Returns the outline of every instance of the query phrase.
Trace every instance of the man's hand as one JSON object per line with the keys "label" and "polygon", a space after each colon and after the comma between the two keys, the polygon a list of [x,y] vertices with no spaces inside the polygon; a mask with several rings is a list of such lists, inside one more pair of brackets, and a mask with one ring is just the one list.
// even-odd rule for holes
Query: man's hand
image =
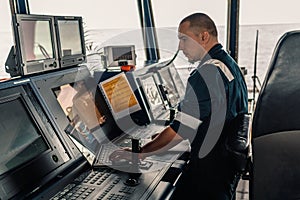
{"label": "man's hand", "polygon": [[122,160],[120,159],[125,159],[129,161],[133,160],[132,159],[132,153],[131,148],[125,147],[127,148],[123,148],[115,151],[110,154],[109,158],[112,162]]}

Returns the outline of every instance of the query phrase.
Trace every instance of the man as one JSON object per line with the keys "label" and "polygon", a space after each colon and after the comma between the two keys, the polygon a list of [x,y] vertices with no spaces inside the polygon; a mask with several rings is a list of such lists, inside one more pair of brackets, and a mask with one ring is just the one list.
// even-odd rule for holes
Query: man
{"label": "man", "polygon": [[[230,160],[225,148],[226,137],[230,134],[231,127],[231,121],[240,114],[247,113],[248,109],[247,88],[242,74],[236,62],[222,49],[222,45],[218,41],[218,35],[216,27],[210,17],[202,13],[195,13],[184,18],[181,22],[178,29],[179,48],[184,54],[188,58],[189,62],[200,62],[197,68],[191,73],[187,84],[185,96],[179,107],[177,116],[171,124],[150,142],[144,145],[141,149],[140,158],[143,158],[154,153],[171,147],[177,144],[184,139],[189,139],[191,147],[190,161],[187,168],[180,179],[172,198],[175,199],[203,199],[207,200],[220,199],[234,199],[236,187],[239,179],[238,174]],[[116,158],[117,152],[111,155],[112,160]]]}

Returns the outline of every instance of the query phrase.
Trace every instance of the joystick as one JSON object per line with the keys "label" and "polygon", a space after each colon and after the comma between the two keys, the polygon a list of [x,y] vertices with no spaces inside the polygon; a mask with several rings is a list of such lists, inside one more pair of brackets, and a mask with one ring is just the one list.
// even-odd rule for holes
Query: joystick
{"label": "joystick", "polygon": [[131,138],[132,144],[132,168],[133,172],[129,172],[129,176],[127,180],[124,183],[129,186],[135,186],[139,184],[140,183],[139,180],[140,173],[137,173],[139,169],[139,160],[138,156],[139,150],[139,139],[133,138]]}

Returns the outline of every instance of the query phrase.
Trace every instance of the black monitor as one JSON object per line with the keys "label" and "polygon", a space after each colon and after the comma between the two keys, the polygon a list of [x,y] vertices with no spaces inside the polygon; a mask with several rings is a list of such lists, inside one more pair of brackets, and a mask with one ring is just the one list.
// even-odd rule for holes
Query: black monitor
{"label": "black monitor", "polygon": [[62,68],[70,66],[75,66],[84,63],[86,60],[86,56],[84,36],[82,17],[76,16],[54,16],[55,22],[58,51],[59,56],[60,66]]}
{"label": "black monitor", "polygon": [[[0,138],[0,147],[1,151],[0,160],[0,182],[2,186],[0,189],[0,198],[5,199],[16,198],[25,196],[28,192],[33,191],[41,187],[55,175],[52,173],[65,163],[71,159],[60,141],[54,128],[41,105],[35,97],[29,84],[19,84],[17,82],[12,82],[5,88],[1,88],[0,93],[0,111],[1,109],[0,122],[1,131]],[[19,82],[27,82],[25,80]]]}
{"label": "black monitor", "polygon": [[174,108],[176,108],[181,100],[184,98],[185,92],[185,88],[186,88],[173,62],[166,60],[167,61],[163,61],[159,62],[146,66],[143,68],[135,71],[136,76],[138,77],[144,75],[142,74],[147,74],[152,73],[154,77],[155,81],[159,88],[161,92],[161,94],[164,100],[169,102],[168,103],[169,107]]}
{"label": "black monitor", "polygon": [[15,44],[13,54],[17,55],[13,58],[16,65],[7,66],[6,71],[11,74],[12,77],[18,76],[22,76],[46,71],[53,70],[59,68],[58,58],[57,53],[56,38],[54,30],[54,19],[52,16],[40,15],[35,15],[17,14],[13,16],[13,25]]}
{"label": "black monitor", "polygon": [[166,105],[161,93],[156,83],[154,78],[153,73],[148,73],[137,77],[137,80],[142,90],[144,98],[147,103],[148,110],[149,110],[152,116],[153,121],[154,120],[158,119],[167,112],[168,106]]}
{"label": "black monitor", "polygon": [[127,72],[126,74],[122,72],[120,73],[112,73],[114,75],[108,78],[102,79],[98,85],[100,89],[115,120],[120,129],[124,131],[137,126],[145,126],[150,122],[148,112],[145,108],[143,98],[141,98],[139,89],[138,84],[132,75],[134,74]]}

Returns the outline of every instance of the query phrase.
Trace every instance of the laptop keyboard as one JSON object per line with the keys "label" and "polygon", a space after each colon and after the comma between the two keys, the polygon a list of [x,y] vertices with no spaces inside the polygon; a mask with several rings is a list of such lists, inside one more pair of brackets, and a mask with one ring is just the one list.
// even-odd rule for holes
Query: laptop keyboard
{"label": "laptop keyboard", "polygon": [[[131,148],[131,143],[129,138],[125,139],[124,137],[117,146],[116,144],[110,142],[105,144],[102,144],[99,152],[97,156],[96,160],[94,164],[96,166],[109,166],[113,165],[109,158],[110,154],[116,150],[118,150],[129,145],[130,144],[129,148],[130,146]],[[153,124],[153,125],[144,126],[137,129],[133,132],[130,135],[130,137],[141,139],[141,143],[143,143],[142,140],[144,139],[151,138],[153,135],[162,131],[164,127],[162,126],[157,125]]]}
{"label": "laptop keyboard", "polygon": [[121,148],[117,146],[112,143],[106,143],[108,144],[103,144],[102,143],[101,148],[97,157],[96,162],[95,164],[100,165],[111,165],[112,163],[109,158],[109,155],[114,151],[119,149]]}

